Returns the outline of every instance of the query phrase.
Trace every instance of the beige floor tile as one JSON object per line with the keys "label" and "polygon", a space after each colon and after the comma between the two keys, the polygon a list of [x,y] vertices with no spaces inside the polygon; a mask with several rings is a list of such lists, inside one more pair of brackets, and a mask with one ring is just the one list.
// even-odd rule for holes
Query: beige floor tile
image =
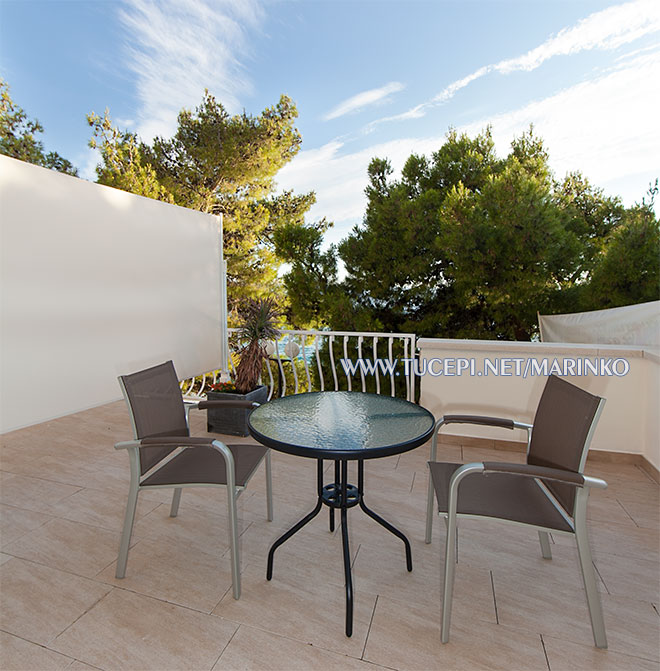
{"label": "beige floor tile", "polygon": [[427,671],[431,669],[503,669],[507,671],[518,669],[548,671],[540,636],[477,620],[452,623],[449,643],[443,645],[440,641],[440,610],[434,612],[400,601],[379,596],[363,658],[374,663],[398,669]]}
{"label": "beige floor tile", "polygon": [[[407,573],[402,553],[383,552],[377,548],[361,545],[354,567],[354,582],[356,590],[365,590],[391,599],[405,601],[416,606],[428,608],[428,613],[438,614],[442,601],[442,583],[440,559],[437,555],[436,549],[418,541],[412,543],[413,555],[413,572]],[[468,622],[475,618],[496,624],[496,617],[490,573],[487,569],[474,568],[462,564],[456,568],[454,610],[454,620],[462,619]],[[426,548],[431,549],[426,554],[431,556],[423,556]]]}
{"label": "beige floor tile", "polygon": [[[136,521],[133,532],[135,536],[141,539],[159,540],[169,543],[193,548],[208,554],[219,555],[223,554],[229,547],[228,522],[226,515],[226,507],[220,508],[218,513],[189,506],[181,506],[178,516],[174,518],[169,516],[170,508],[169,504],[162,504]],[[239,533],[248,525],[241,517],[239,504]],[[183,496],[185,500],[186,491]]]}
{"label": "beige floor tile", "polygon": [[173,544],[144,540],[139,542],[130,550],[126,575],[123,579],[115,578],[116,563],[113,563],[97,575],[95,579],[135,592],[203,612],[210,613],[232,585],[230,559],[226,557],[209,555],[185,544]]}
{"label": "beige floor tile", "polygon": [[311,669],[336,668],[358,671],[377,671],[378,667],[349,656],[331,652],[318,647],[251,627],[242,624],[214,667],[212,671],[224,671],[228,669],[235,671],[307,671]]}
{"label": "beige floor tile", "polygon": [[4,471],[15,472],[15,469],[23,467],[26,464],[36,459],[38,456],[28,449],[16,446],[14,447],[7,447],[3,446],[0,450],[0,470]]}
{"label": "beige floor tile", "polygon": [[[397,468],[405,467],[407,463],[416,468],[424,468],[430,459],[430,443],[409,452],[400,455],[400,460]],[[462,449],[460,445],[455,445],[443,444],[439,442],[437,446],[436,461],[455,463],[461,463],[463,460]]]}
{"label": "beige floor tile", "polygon": [[54,518],[49,515],[7,505],[0,505],[0,543],[3,547],[39,527]]}
{"label": "beige floor tile", "polygon": [[[494,439],[465,436],[452,433],[450,424],[446,427],[441,429],[438,435],[438,442],[442,444],[451,445],[456,445],[466,447],[484,449],[494,449]],[[436,420],[440,418],[440,413],[436,413]],[[451,411],[444,414],[454,414]],[[502,431],[501,435],[504,435]]]}
{"label": "beige floor tile", "polygon": [[[589,645],[593,640],[584,590],[569,590],[560,588],[557,584],[538,581],[535,585],[527,582],[522,589],[519,583],[501,579],[495,576],[494,580],[497,609],[499,622],[505,625],[563,639],[583,645]],[[649,603],[602,594],[601,598],[609,646],[612,651],[656,660],[660,658],[660,634],[658,629],[657,614]]]}
{"label": "beige floor tile", "polygon": [[[304,529],[278,548],[274,557],[274,577],[295,586],[308,581],[318,581],[321,575],[325,583],[343,589],[344,579],[342,542],[340,533],[327,534],[320,543],[312,543],[310,537],[304,538]],[[246,552],[250,542],[247,538],[242,546],[242,566],[249,565],[262,572],[265,577],[267,565],[267,556],[271,543],[261,552]],[[352,563],[359,551],[359,544],[348,544]],[[246,534],[253,530],[251,526]]]}
{"label": "beige floor tile", "polygon": [[657,505],[660,505],[660,486],[656,483],[649,480],[644,481],[616,481],[608,482],[608,487],[604,493],[618,498],[624,505],[630,502],[638,502]]}
{"label": "beige floor tile", "polygon": [[611,650],[601,650],[592,645],[582,645],[544,635],[543,640],[550,671],[583,671],[588,669],[598,671],[657,671],[660,667],[657,662],[615,652]]}
{"label": "beige floor tile", "polygon": [[105,529],[60,519],[53,519],[41,527],[27,534],[5,548],[6,553],[78,575],[91,578],[116,559],[118,548],[118,535]]}
{"label": "beige floor tile", "polygon": [[0,565],[1,565],[12,559],[12,556],[7,554],[1,553],[0,554]]}
{"label": "beige floor tile", "polygon": [[[561,589],[583,590],[584,586],[576,547],[551,545],[552,559],[548,560],[542,558],[540,551],[527,555],[514,556],[510,554],[501,552],[489,552],[481,559],[491,566],[493,574],[495,580],[517,581],[522,589],[528,583],[532,585],[539,581],[549,584],[557,584]],[[597,572],[596,576],[600,593],[607,593],[607,589]]]}
{"label": "beige floor tile", "polygon": [[70,669],[73,660],[69,657],[60,654],[42,646],[35,644],[18,637],[0,631],[0,668],[4,671],[51,671]]}
{"label": "beige floor tile", "polygon": [[635,523],[639,527],[657,530],[660,526],[660,503],[657,501],[648,501],[636,500],[631,497],[627,497],[620,500],[620,504]]}
{"label": "beige floor tile", "polygon": [[0,581],[3,605],[0,611],[0,629],[39,644],[45,645],[83,614],[110,590],[109,586],[41,565],[15,558],[0,566]]}
{"label": "beige floor tile", "polygon": [[[589,538],[594,558],[597,562],[600,552],[617,555],[655,561],[660,557],[660,529],[644,529],[638,528],[632,525],[612,523],[606,524],[590,524],[589,529]],[[574,537],[558,534],[553,536],[557,545],[575,545]]]}
{"label": "beige floor tile", "polygon": [[[123,524],[127,496],[121,497],[108,491],[91,489],[83,489],[51,506],[50,513],[57,517],[106,529],[120,534]],[[153,492],[141,492],[138,498],[138,504],[136,514],[136,521],[156,508],[161,502],[161,497],[155,497]]]}
{"label": "beige floor tile", "polygon": [[4,480],[0,489],[0,503],[37,512],[49,512],[51,506],[56,503],[80,490],[82,487],[64,484],[44,479],[15,475]]}
{"label": "beige floor tile", "polygon": [[68,667],[66,671],[96,671],[100,667],[95,667],[76,660]]}
{"label": "beige floor tile", "polygon": [[[246,556],[251,558],[257,556],[265,558],[272,543],[314,508],[316,501],[312,499],[303,504],[284,501],[276,502],[274,520],[269,523],[261,513],[261,497],[256,497],[259,511],[256,515],[246,503],[243,522],[252,521],[247,525],[241,539]],[[336,515],[336,525],[334,534],[329,532],[328,508],[324,507],[315,518],[278,549],[277,553],[284,552],[289,554],[295,551],[303,553],[312,561],[320,561],[325,554],[332,558],[337,556],[337,543],[341,554],[341,539],[338,533],[339,527],[339,515]]]}
{"label": "beige floor tile", "polygon": [[515,452],[506,450],[484,449],[476,447],[463,447],[463,461],[466,463],[472,462],[493,461],[515,463],[524,463],[526,459],[526,454],[519,452]]}
{"label": "beige floor tile", "polygon": [[654,602],[660,601],[660,563],[656,561],[650,561],[637,558],[625,557],[600,552],[595,564],[609,592],[613,595]]}
{"label": "beige floor tile", "polygon": [[[458,519],[458,551],[459,561],[464,561],[470,565],[492,567],[492,553],[500,555],[508,562],[510,558],[523,557],[538,558],[540,554],[540,547],[537,531],[531,528],[508,524],[499,521],[482,519]],[[441,546],[444,547],[445,536],[444,521],[435,522],[435,527]]]}
{"label": "beige floor tile", "polygon": [[113,589],[110,593],[54,640],[50,647],[96,667],[116,670],[125,669],[157,670],[192,669],[210,669],[216,661],[236,630],[237,625],[217,617],[200,613],[120,589]]}
{"label": "beige floor tile", "polygon": [[79,487],[83,487],[86,476],[90,475],[91,467],[85,460],[75,457],[70,454],[49,454],[6,469],[16,474],[35,478],[39,478]]}
{"label": "beige floor tile", "polygon": [[262,567],[248,565],[243,571],[241,599],[237,601],[228,593],[213,612],[225,618],[336,652],[356,657],[361,655],[367,635],[376,596],[363,591],[355,593],[353,634],[350,638],[345,636],[345,593],[343,587],[327,583],[322,574],[314,581],[306,577],[295,584],[279,577],[276,570],[272,581],[267,581]]}
{"label": "beige floor tile", "polygon": [[631,526],[637,526],[633,518],[617,498],[608,494],[607,490],[594,490],[590,495],[588,504],[587,515],[589,522],[598,521],[608,523],[616,523]]}
{"label": "beige floor tile", "polygon": [[642,483],[654,483],[646,472],[634,465],[626,464],[612,464],[601,462],[591,462],[585,470],[587,474],[604,479],[608,484],[637,482]]}

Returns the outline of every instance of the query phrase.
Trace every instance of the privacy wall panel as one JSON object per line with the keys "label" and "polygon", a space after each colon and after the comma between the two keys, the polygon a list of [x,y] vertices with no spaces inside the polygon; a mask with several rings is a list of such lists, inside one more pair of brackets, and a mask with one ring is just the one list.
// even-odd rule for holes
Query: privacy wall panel
{"label": "privacy wall panel", "polygon": [[0,156],[0,282],[0,376],[0,433],[116,400],[121,396],[116,377],[172,358],[181,377],[191,376],[220,366],[224,300],[221,294],[221,229],[220,218],[134,195]]}

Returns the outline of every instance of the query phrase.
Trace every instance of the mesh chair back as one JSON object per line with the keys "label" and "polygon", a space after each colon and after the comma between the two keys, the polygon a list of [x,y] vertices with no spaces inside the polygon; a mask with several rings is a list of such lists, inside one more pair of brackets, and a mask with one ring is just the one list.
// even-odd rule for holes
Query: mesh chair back
{"label": "mesh chair back", "polygon": [[[595,420],[601,399],[552,374],[548,379],[536,412],[527,462],[531,464],[568,470],[575,472],[582,472],[591,428]],[[561,483],[546,481],[543,482],[569,514],[573,516],[575,497],[575,488]]]}
{"label": "mesh chair back", "polygon": [[[180,386],[171,360],[157,366],[119,378],[130,410],[136,439],[163,436],[189,436]],[[141,449],[141,475],[146,472],[177,448],[175,447]]]}

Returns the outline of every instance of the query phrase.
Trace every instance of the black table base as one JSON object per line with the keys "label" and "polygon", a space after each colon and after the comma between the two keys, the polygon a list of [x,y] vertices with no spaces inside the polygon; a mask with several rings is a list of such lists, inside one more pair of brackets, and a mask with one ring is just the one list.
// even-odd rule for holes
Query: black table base
{"label": "black table base", "polygon": [[358,483],[357,487],[348,483],[348,460],[335,460],[335,482],[323,486],[323,459],[317,459],[317,503],[314,509],[274,542],[269,550],[267,568],[267,580],[272,580],[274,551],[320,513],[323,504],[329,507],[329,531],[335,531],[334,509],[340,509],[346,596],[346,635],[351,637],[353,625],[353,594],[347,522],[347,509],[358,505],[369,516],[403,541],[405,548],[407,570],[412,571],[411,546],[406,536],[399,530],[366,506],[363,499],[364,489],[364,460],[358,460]]}

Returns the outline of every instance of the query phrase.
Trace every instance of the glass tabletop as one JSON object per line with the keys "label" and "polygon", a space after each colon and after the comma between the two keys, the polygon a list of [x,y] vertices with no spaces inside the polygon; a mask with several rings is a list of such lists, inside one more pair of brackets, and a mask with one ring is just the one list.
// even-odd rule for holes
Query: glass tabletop
{"label": "glass tabletop", "polygon": [[263,444],[276,450],[302,456],[329,459],[364,459],[382,457],[407,451],[421,445],[431,437],[435,421],[433,415],[428,410],[408,401],[388,396],[358,392],[329,391],[304,393],[275,399],[254,410],[248,420],[248,427],[252,436]]}

